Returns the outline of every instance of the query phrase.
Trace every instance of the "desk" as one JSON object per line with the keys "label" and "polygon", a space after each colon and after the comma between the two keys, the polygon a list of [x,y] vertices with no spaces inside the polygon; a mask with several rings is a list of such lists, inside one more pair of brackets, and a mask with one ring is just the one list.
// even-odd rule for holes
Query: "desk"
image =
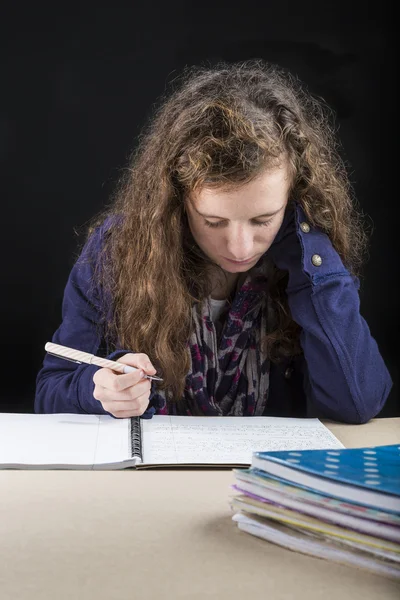
{"label": "desk", "polygon": [[[97,472],[91,471],[0,471],[0,600],[142,600],[146,599],[191,600],[213,599],[218,600],[286,600],[306,598],[310,600],[340,600],[399,599],[400,583],[356,569],[295,553],[241,532],[232,521],[228,500],[234,478],[231,470],[178,470]],[[354,426],[325,423],[347,447],[400,443],[400,418],[374,420],[364,425]]]}

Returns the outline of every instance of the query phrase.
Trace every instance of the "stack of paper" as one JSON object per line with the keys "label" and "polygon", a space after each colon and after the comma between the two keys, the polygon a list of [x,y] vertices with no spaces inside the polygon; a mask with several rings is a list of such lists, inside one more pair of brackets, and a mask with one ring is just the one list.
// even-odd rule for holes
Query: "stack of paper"
{"label": "stack of paper", "polygon": [[233,519],[241,530],[296,551],[366,569],[396,579],[400,579],[400,445],[353,449],[254,452],[250,469],[234,470],[236,483],[233,487],[236,493],[230,500],[234,513]]}

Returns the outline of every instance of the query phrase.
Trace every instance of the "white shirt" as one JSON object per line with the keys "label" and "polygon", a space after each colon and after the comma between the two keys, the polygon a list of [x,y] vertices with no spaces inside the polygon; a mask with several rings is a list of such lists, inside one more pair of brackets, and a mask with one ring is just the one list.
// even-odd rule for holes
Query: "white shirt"
{"label": "white shirt", "polygon": [[218,320],[225,307],[227,300],[225,299],[221,300],[217,300],[210,297],[211,317],[213,322],[216,323]]}

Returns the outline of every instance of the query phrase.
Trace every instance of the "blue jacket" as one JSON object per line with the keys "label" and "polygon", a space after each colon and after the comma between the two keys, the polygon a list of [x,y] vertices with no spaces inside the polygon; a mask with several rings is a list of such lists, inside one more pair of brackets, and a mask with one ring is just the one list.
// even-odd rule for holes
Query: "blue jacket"
{"label": "blue jacket", "polygon": [[[359,312],[358,280],[349,274],[326,234],[308,224],[301,207],[297,205],[291,222],[282,227],[269,251],[278,268],[289,271],[287,294],[292,317],[302,328],[300,340],[304,354],[270,366],[270,384],[266,415],[325,418],[350,423],[364,423],[378,414],[383,407],[392,386],[392,381],[367,324]],[[99,327],[99,297],[92,284],[92,261],[88,258],[95,256],[102,243],[105,226],[98,229],[88,243],[71,271],[65,290],[62,308],[62,323],[53,336],[52,342],[96,354],[113,358],[128,351],[122,350],[111,353]],[[75,413],[108,414],[93,396],[93,375],[99,367],[83,364],[79,365],[47,354],[36,380],[35,413]],[[149,407],[143,417],[149,418],[158,411],[151,394]]]}

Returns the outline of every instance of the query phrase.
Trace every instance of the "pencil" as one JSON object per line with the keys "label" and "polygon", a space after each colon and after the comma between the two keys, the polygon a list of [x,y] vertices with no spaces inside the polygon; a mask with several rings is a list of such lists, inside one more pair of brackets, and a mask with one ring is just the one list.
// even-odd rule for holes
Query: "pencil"
{"label": "pencil", "polygon": [[[60,358],[81,364],[81,363],[92,364],[104,368],[108,368],[121,373],[130,373],[138,370],[138,368],[115,361],[104,358],[85,352],[49,342],[45,343],[45,350],[50,354]],[[152,376],[145,374],[145,378],[153,380],[162,381],[161,377]]]}

